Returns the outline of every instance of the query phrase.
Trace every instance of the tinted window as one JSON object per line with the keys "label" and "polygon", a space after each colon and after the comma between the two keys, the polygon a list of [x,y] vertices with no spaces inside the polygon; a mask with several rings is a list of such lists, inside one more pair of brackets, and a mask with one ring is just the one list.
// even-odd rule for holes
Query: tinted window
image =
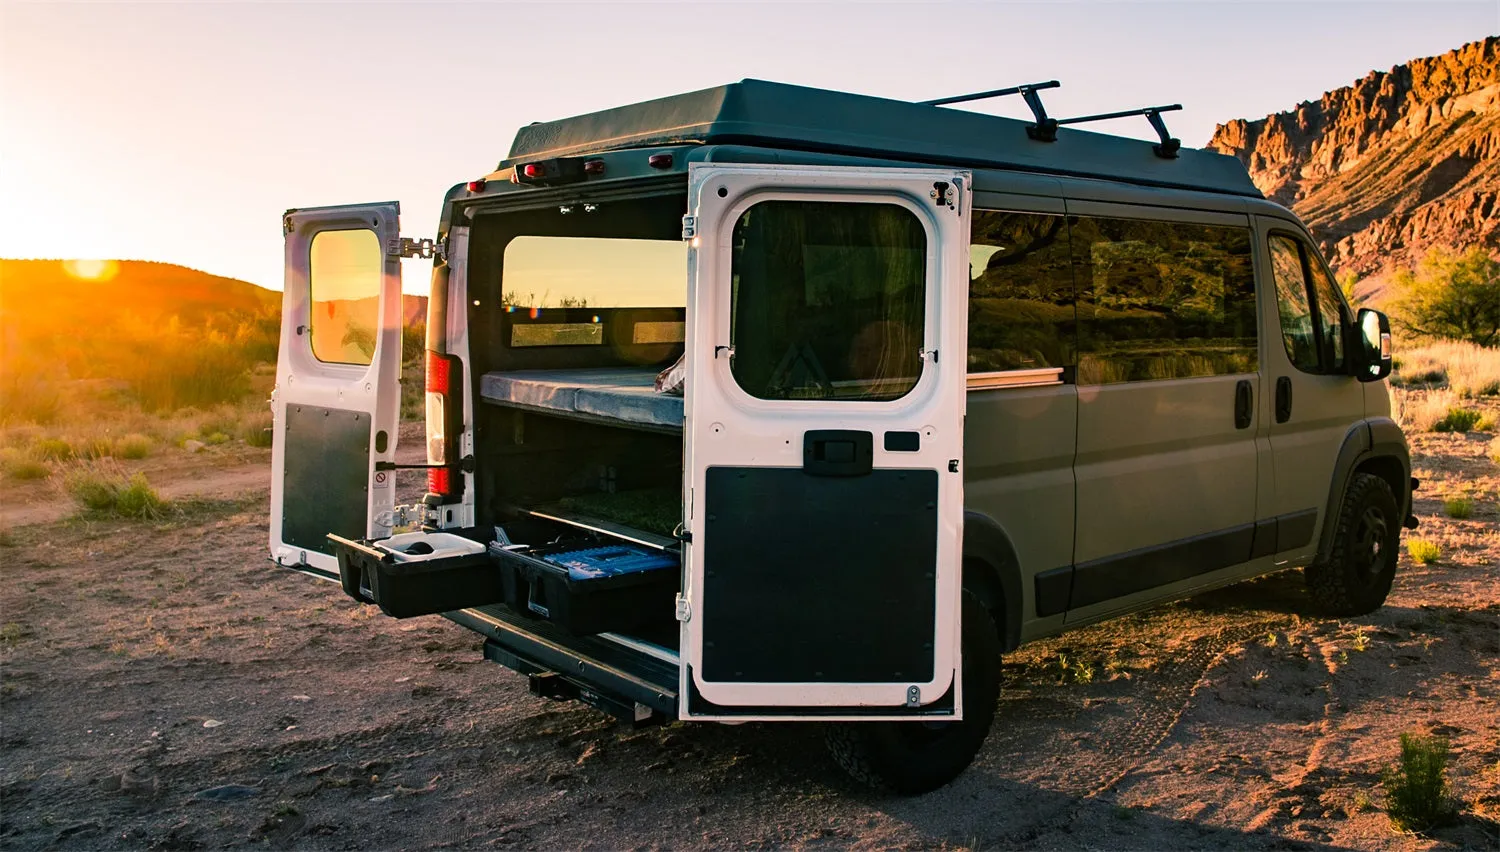
{"label": "tinted window", "polygon": [[979,210],[974,212],[971,240],[968,357],[969,373],[1066,366],[1075,363],[1076,323],[1066,221],[1060,216]]}
{"label": "tinted window", "polygon": [[314,356],[323,362],[362,365],[371,364],[377,340],[380,294],[383,276],[384,254],[378,238],[373,230],[338,230],[315,233],[310,248],[310,344]]}
{"label": "tinted window", "polygon": [[1078,382],[1103,383],[1249,373],[1257,366],[1256,313],[1249,229],[1163,222],[1082,217],[1074,220],[1070,238],[1078,296],[1079,348]]}
{"label": "tinted window", "polygon": [[889,400],[903,396],[917,383],[922,365],[927,247],[924,227],[912,212],[891,204],[769,201],[754,205],[739,218],[732,235],[732,374],[746,392],[763,399]]}
{"label": "tinted window", "polygon": [[680,307],[686,305],[686,243],[680,240],[661,240],[591,237],[522,235],[511,240],[504,251],[502,304],[512,308],[647,307]]}
{"label": "tinted window", "polygon": [[1320,370],[1313,317],[1303,265],[1302,255],[1296,242],[1291,238],[1277,235],[1270,239],[1273,278],[1275,282],[1283,344],[1292,364],[1302,371],[1316,372]]}

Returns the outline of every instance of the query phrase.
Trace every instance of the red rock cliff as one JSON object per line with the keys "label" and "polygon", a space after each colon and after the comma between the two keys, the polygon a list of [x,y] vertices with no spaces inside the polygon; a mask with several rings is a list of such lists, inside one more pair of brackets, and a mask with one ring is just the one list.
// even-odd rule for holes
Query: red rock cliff
{"label": "red rock cliff", "polygon": [[1378,71],[1294,109],[1254,121],[1234,120],[1218,127],[1207,147],[1240,158],[1266,196],[1295,210],[1310,226],[1334,268],[1381,280],[1394,268],[1407,265],[1436,245],[1462,249],[1478,243],[1500,253],[1500,51],[1500,38],[1490,37],[1438,56],[1414,60],[1385,72]]}

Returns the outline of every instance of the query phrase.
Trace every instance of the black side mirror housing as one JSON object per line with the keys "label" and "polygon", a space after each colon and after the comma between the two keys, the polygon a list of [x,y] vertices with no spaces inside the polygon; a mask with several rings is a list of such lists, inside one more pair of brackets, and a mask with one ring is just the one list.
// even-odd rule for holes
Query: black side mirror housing
{"label": "black side mirror housing", "polygon": [[1391,373],[1393,364],[1393,347],[1389,318],[1382,312],[1367,308],[1359,309],[1357,319],[1358,358],[1354,359],[1355,376],[1362,382],[1380,381]]}

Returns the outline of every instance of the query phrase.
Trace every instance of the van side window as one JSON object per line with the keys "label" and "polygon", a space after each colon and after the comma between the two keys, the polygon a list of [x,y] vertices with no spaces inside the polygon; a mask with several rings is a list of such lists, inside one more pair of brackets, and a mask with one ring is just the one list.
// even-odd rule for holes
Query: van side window
{"label": "van side window", "polygon": [[1285,349],[1293,365],[1304,372],[1317,373],[1320,369],[1314,322],[1299,246],[1289,237],[1277,235],[1270,238],[1272,269],[1277,297],[1282,337]]}
{"label": "van side window", "polygon": [[1076,318],[1067,224],[1061,215],[974,210],[971,234],[968,352],[968,373],[1071,366],[1076,363]]}
{"label": "van side window", "polygon": [[1095,384],[1250,373],[1257,369],[1257,318],[1251,253],[1252,237],[1248,228],[1090,217],[1073,218],[1070,239],[1078,297],[1079,348],[1078,383]]}
{"label": "van side window", "polygon": [[760,399],[803,399],[853,401],[880,401],[901,398],[916,385],[922,371],[925,321],[925,282],[928,252],[926,230],[914,213],[896,204],[776,200],[757,203],[743,213],[733,229],[731,269],[731,372],[742,389]]}
{"label": "van side window", "polygon": [[313,355],[321,362],[364,366],[372,363],[378,337],[380,297],[383,278],[384,252],[374,230],[324,230],[314,235],[310,247],[309,277],[310,303],[310,345]]}
{"label": "van side window", "polygon": [[1269,242],[1277,294],[1283,341],[1290,360],[1301,371],[1310,373],[1341,374],[1345,369],[1344,344],[1345,309],[1332,280],[1317,255],[1304,241],[1285,234],[1273,234]]}

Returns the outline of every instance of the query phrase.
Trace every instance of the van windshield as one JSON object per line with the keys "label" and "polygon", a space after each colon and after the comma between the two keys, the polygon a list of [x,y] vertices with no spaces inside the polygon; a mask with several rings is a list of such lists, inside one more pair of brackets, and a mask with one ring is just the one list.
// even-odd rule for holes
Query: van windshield
{"label": "van windshield", "polygon": [[519,236],[510,241],[504,251],[502,305],[507,307],[558,308],[680,307],[687,305],[686,243],[681,240],[636,239],[584,236]]}

